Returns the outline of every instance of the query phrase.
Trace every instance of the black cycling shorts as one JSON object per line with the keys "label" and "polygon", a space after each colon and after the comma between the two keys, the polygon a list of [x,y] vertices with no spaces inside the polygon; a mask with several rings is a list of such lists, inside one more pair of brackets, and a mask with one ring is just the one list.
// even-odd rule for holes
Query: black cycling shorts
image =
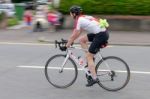
{"label": "black cycling shorts", "polygon": [[107,41],[109,37],[109,36],[108,32],[104,31],[106,32],[101,32],[96,34],[92,33],[87,34],[87,35],[89,42],[92,42],[89,48],[89,52],[93,54],[96,54],[99,50],[101,45],[105,43],[103,42],[107,42]]}

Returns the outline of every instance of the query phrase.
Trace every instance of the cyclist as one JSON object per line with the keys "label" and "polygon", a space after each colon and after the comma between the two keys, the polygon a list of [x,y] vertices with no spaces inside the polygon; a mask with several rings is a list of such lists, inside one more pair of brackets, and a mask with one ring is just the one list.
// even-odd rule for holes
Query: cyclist
{"label": "cyclist", "polygon": [[[97,52],[99,50],[100,46],[101,45],[108,40],[109,36],[109,34],[107,32],[105,27],[101,28],[99,25],[99,23],[97,19],[91,16],[83,15],[83,11],[81,7],[76,5],[73,5],[70,9],[70,15],[74,18],[75,22],[75,24],[73,25],[75,25],[72,35],[69,37],[68,42],[66,45],[66,47],[70,47],[70,46],[74,41],[75,40],[80,36],[79,40],[80,42],[81,47],[88,50],[86,53],[86,56],[88,64],[88,68],[90,71],[92,75],[92,80],[88,81],[89,82],[85,85],[88,87],[93,85],[94,84],[99,82],[99,79],[98,79],[96,74],[94,60],[93,61],[94,56]],[[89,33],[86,34],[81,36],[80,35],[81,33],[83,29],[84,30]],[[92,42],[89,48],[90,49],[88,49],[88,45],[87,42]]]}

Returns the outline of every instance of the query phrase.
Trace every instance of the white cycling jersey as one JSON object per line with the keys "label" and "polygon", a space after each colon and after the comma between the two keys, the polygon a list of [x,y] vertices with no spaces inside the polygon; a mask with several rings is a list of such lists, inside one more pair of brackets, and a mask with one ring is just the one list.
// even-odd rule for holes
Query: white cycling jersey
{"label": "white cycling jersey", "polygon": [[98,19],[93,18],[95,17],[85,15],[81,15],[81,17],[80,15],[76,21],[75,26],[76,31],[77,30],[81,30],[82,29],[88,32],[89,33],[94,33],[95,34],[101,32],[106,31],[106,28],[101,28],[98,21],[96,20]]}

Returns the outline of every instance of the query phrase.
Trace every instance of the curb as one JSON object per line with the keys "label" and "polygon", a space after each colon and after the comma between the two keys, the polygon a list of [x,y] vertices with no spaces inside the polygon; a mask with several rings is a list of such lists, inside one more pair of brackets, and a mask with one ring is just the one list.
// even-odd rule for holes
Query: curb
{"label": "curb", "polygon": [[[143,46],[150,47],[150,44],[147,44],[143,43],[145,44],[141,43],[109,43],[109,45],[122,46]],[[40,43],[47,43],[54,44],[56,42],[53,41],[41,39],[36,40]],[[75,43],[77,42],[73,43],[79,45],[79,43]]]}

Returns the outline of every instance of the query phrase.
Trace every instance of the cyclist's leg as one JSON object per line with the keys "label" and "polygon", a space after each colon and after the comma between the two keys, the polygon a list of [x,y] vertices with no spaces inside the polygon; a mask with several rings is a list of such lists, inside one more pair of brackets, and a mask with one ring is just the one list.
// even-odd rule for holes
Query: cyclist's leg
{"label": "cyclist's leg", "polygon": [[[95,65],[93,61],[93,57],[95,56],[87,51],[85,51],[86,56],[88,64],[88,67],[90,71],[91,72],[94,79],[98,78],[96,76],[95,68]],[[87,41],[88,42],[89,41],[93,41],[93,39],[95,36],[95,34],[90,34],[81,36],[80,37],[79,39],[81,47],[84,49],[88,49]],[[88,84],[85,85],[87,86],[92,86],[95,82],[96,84],[96,80],[91,80],[93,79],[89,80],[88,79]]]}
{"label": "cyclist's leg", "polygon": [[[83,49],[88,49],[88,43],[87,45],[88,39],[88,38],[86,34],[82,36],[80,36],[79,40],[80,44]],[[86,51],[85,50],[85,52],[86,52]]]}
{"label": "cyclist's leg", "polygon": [[93,61],[94,54],[93,54],[89,52],[86,54],[86,55],[88,63],[88,68],[90,71],[92,75],[92,78],[95,79],[97,78],[95,68],[94,59]]}
{"label": "cyclist's leg", "polygon": [[96,52],[94,51],[92,51],[96,49],[95,46],[96,48],[95,44],[95,40],[96,34],[90,33],[92,34],[89,34],[87,35],[88,39],[88,41],[92,42],[89,48],[89,50],[87,54],[86,55],[88,63],[88,67],[92,75],[92,78],[95,79],[97,78],[95,68],[94,60],[93,59]]}
{"label": "cyclist's leg", "polygon": [[96,83],[99,82],[99,81],[96,74],[94,61],[93,60],[94,56],[98,51],[100,49],[100,45],[105,41],[108,40],[108,36],[107,38],[106,33],[102,32],[101,33],[95,34],[95,35],[91,44],[89,48],[89,52],[87,53],[88,67],[92,75],[93,80],[90,82],[88,82],[87,86],[91,86]]}
{"label": "cyclist's leg", "polygon": [[95,55],[89,52],[87,53],[88,67],[92,75],[92,78],[94,78],[87,81],[89,82],[85,85],[88,87],[92,86],[94,84],[99,82],[99,78],[98,80],[97,75],[95,69],[95,64],[93,58],[94,56]]}
{"label": "cyclist's leg", "polygon": [[[80,41],[80,44],[83,49],[88,49],[88,44],[87,44],[88,41],[93,41],[93,39],[95,37],[95,34],[91,33],[90,34],[85,34],[86,35],[80,36],[79,41]],[[86,51],[86,58],[92,58],[93,56],[92,54],[88,53],[88,51]],[[92,67],[94,67],[93,65],[95,65],[93,64],[94,62],[89,62],[92,63]],[[86,59],[91,61],[91,59]],[[91,55],[89,56],[89,54]],[[92,55],[92,57],[90,57]],[[88,55],[89,57],[87,57]],[[91,67],[91,64],[90,64]],[[96,72],[95,75],[96,75]],[[94,69],[96,69],[94,68]],[[93,59],[92,60],[93,60]],[[93,69],[93,68],[92,68]]]}
{"label": "cyclist's leg", "polygon": [[[85,52],[88,64],[88,67],[93,77],[92,78],[96,79],[97,78],[96,75],[95,69],[95,65],[93,60],[94,54],[90,53],[87,51],[86,50],[86,54]],[[80,40],[81,47],[85,49],[88,49],[87,41],[88,43],[89,41],[92,42],[95,36],[95,34],[91,33],[80,37],[79,41]],[[85,85],[87,86],[91,86],[98,81],[96,80],[91,79],[89,80],[88,78],[87,82],[88,80],[88,84]]]}
{"label": "cyclist's leg", "polygon": [[[86,52],[86,56],[88,64],[88,67],[90,71],[92,74],[93,78],[96,78],[95,65],[93,60],[94,54],[90,53],[91,52]],[[87,42],[89,42],[87,41],[92,42],[95,36],[95,34],[91,33],[84,35],[79,38],[80,42],[82,48],[87,49],[88,49],[88,47]]]}

